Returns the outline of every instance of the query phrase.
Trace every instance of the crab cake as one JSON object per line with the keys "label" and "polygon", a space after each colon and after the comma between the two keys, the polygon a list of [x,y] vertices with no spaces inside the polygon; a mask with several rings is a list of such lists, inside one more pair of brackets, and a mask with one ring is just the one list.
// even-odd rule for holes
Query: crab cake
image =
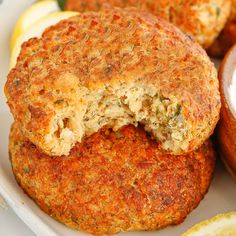
{"label": "crab cake", "polygon": [[148,11],[152,13],[157,16],[161,17],[170,22],[174,24],[178,27],[184,32],[190,35],[201,44],[204,48],[208,48],[216,38],[224,26],[230,13],[230,0],[158,0],[111,0],[66,0],[66,10],[72,10],[81,12],[88,11],[97,11],[106,6],[115,6],[123,8],[132,6],[142,10]]}
{"label": "crab cake", "polygon": [[14,124],[11,131],[10,142],[10,153],[13,170],[16,179],[25,192],[38,204],[40,208],[54,218],[72,228],[97,235],[108,234],[113,234],[124,231],[155,230],[169,225],[181,223],[185,218],[199,203],[208,189],[214,168],[215,159],[213,150],[209,140],[197,151],[185,156],[174,156],[161,154],[157,143],[151,139],[141,127],[136,128],[131,125],[123,127],[115,132],[108,128],[103,128],[83,141],[83,143],[77,143],[68,156],[51,157],[44,154],[20,134],[19,126]]}
{"label": "crab cake", "polygon": [[231,13],[230,17],[227,23],[217,39],[216,39],[212,45],[209,49],[208,52],[211,56],[222,57],[226,54],[229,49],[236,43],[236,0],[232,0],[232,4]]}
{"label": "crab cake", "polygon": [[134,9],[115,9],[98,12],[92,12],[84,13],[60,22],[46,30],[40,39],[34,38],[23,44],[22,49],[15,68],[10,71],[5,89],[9,105],[16,121],[21,124],[21,129],[26,137],[44,152],[50,155],[68,155],[75,143],[96,132],[102,127],[107,125],[115,131],[124,125],[131,124],[137,126],[139,122],[155,137],[167,153],[178,154],[189,152],[199,147],[212,133],[219,117],[220,105],[220,99],[216,69],[202,48],[179,30],[167,22],[147,13],[138,12]]}

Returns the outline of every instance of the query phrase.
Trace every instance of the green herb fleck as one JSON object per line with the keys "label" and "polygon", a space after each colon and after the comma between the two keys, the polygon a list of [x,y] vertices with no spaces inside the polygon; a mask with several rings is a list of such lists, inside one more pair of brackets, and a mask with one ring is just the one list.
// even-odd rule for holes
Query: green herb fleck
{"label": "green herb fleck", "polygon": [[71,217],[71,220],[75,223],[77,224],[77,218],[75,217]]}
{"label": "green herb fleck", "polygon": [[178,103],[177,107],[177,111],[175,113],[175,117],[179,116],[181,112],[181,107]]}
{"label": "green herb fleck", "polygon": [[219,6],[216,6],[216,14],[217,18],[220,16],[221,10]]}
{"label": "green herb fleck", "polygon": [[124,137],[124,136],[120,131],[116,131],[118,132],[115,132],[115,135],[117,139],[125,138]]}
{"label": "green herb fleck", "polygon": [[30,170],[28,166],[25,166],[23,169],[24,173],[27,174],[31,171]]}
{"label": "green herb fleck", "polygon": [[55,101],[54,104],[60,104],[65,100],[63,99],[59,99]]}
{"label": "green herb fleck", "polygon": [[168,215],[167,217],[166,215],[166,219],[171,222],[175,220],[175,217],[173,216]]}
{"label": "green herb fleck", "polygon": [[67,0],[57,0],[59,6],[62,11],[65,9],[66,1]]}
{"label": "green herb fleck", "polygon": [[20,79],[15,79],[14,82],[14,84],[16,87],[20,85]]}

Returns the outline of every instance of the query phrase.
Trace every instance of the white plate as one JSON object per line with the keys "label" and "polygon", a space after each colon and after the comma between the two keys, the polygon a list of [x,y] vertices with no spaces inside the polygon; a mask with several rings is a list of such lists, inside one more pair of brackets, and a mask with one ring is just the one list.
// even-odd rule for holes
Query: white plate
{"label": "white plate", "polygon": [[[3,87],[5,82],[8,69],[9,51],[9,43],[10,33],[15,22],[21,11],[33,2],[32,0],[3,0],[3,2],[0,6],[0,27],[1,31],[0,36],[0,193],[3,195],[7,202],[21,219],[38,235],[47,236],[61,235],[70,236],[83,234],[68,228],[52,219],[41,211],[23,192],[16,183],[12,173],[10,164],[8,158],[8,139],[9,129],[12,122],[11,116],[5,101],[5,97],[3,91]],[[220,213],[236,210],[236,184],[226,172],[220,163],[219,163],[213,182],[208,193],[198,207],[187,218],[184,223],[177,226],[169,227],[163,230],[152,232],[147,232],[127,233],[126,235],[132,236],[135,235],[160,235],[165,236],[176,235],[180,235],[190,227],[200,221],[208,218]]]}

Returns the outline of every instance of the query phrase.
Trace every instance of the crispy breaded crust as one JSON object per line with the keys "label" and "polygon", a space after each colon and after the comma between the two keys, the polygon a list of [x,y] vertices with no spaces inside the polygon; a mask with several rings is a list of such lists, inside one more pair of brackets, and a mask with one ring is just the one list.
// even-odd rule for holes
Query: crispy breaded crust
{"label": "crispy breaded crust", "polygon": [[118,233],[124,231],[155,230],[169,225],[181,223],[185,218],[199,203],[208,189],[214,168],[215,158],[211,143],[207,141],[197,152],[184,156],[163,155],[159,149],[158,144],[149,138],[143,128],[130,126],[126,126],[115,132],[107,128],[102,129],[88,138],[82,144],[76,143],[69,156],[51,157],[44,154],[22,136],[18,125],[14,124],[11,130],[9,151],[14,174],[19,184],[30,197],[38,204],[40,208],[54,218],[72,228],[97,235]]}
{"label": "crispy breaded crust", "polygon": [[60,22],[45,31],[42,38],[38,39],[34,38],[23,44],[22,49],[15,68],[9,74],[5,89],[10,108],[16,121],[20,123],[24,134],[28,138],[42,150],[49,155],[57,155],[68,154],[73,145],[84,137],[95,132],[104,125],[109,125],[116,130],[124,125],[142,123],[160,142],[165,150],[170,153],[179,154],[189,152],[199,147],[212,133],[219,118],[220,102],[217,73],[215,68],[203,49],[180,31],[172,25],[147,13],[138,12],[134,9],[117,9],[98,12],[88,12]]}
{"label": "crispy breaded crust", "polygon": [[218,57],[223,57],[227,52],[236,42],[236,0],[232,0],[231,13],[227,23],[217,39],[214,42],[208,50],[208,52],[211,56]]}
{"label": "crispy breaded crust", "polygon": [[157,16],[161,17],[166,20],[174,24],[178,27],[184,32],[190,35],[197,41],[205,48],[208,48],[216,38],[224,26],[230,13],[230,0],[158,0],[125,0],[127,1],[119,0],[89,0],[91,1],[83,0],[67,0],[66,9],[71,10],[82,12],[89,11],[97,11],[104,7],[114,6],[123,8],[132,6],[133,7],[137,7],[138,9],[148,11]]}

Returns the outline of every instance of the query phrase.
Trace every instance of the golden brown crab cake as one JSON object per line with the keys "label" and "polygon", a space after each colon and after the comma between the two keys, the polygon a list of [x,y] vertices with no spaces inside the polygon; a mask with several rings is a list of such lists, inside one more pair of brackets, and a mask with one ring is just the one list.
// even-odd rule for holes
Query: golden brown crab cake
{"label": "golden brown crab cake", "polygon": [[231,0],[232,2],[231,12],[230,17],[227,23],[217,39],[216,39],[212,45],[208,50],[208,52],[211,56],[218,57],[223,57],[227,52],[236,42],[236,0]]}
{"label": "golden brown crab cake", "polygon": [[199,203],[208,189],[211,180],[215,162],[214,152],[209,140],[196,151],[188,155],[178,156],[165,155],[160,151],[159,146],[141,127],[136,128],[131,125],[123,127],[115,132],[108,128],[103,128],[74,147],[69,156],[52,157],[42,153],[38,148],[22,136],[19,125],[14,124],[11,131],[10,142],[10,154],[13,171],[17,181],[23,189],[38,205],[44,211],[54,218],[72,228],[97,235],[110,234],[126,231],[155,230],[169,225],[181,223],[186,217]]}
{"label": "golden brown crab cake", "polygon": [[189,152],[199,147],[212,133],[219,117],[220,105],[220,99],[216,69],[202,48],[174,26],[148,13],[139,12],[134,9],[115,9],[99,12],[92,12],[84,13],[60,22],[46,30],[40,39],[35,38],[24,43],[16,66],[9,74],[5,89],[11,111],[16,121],[20,123],[24,135],[44,152],[50,155],[67,155],[76,142],[81,142],[83,138],[90,135],[106,125],[117,131],[122,125],[141,123],[160,143],[162,148],[169,153],[178,154]]}
{"label": "golden brown crab cake", "polygon": [[174,0],[176,1],[170,0],[100,0],[66,0],[66,10],[72,10],[81,12],[90,11],[97,11],[104,7],[111,6],[122,7],[120,8],[129,7],[136,7],[139,9],[147,11],[157,16],[161,17],[170,22],[174,24],[178,27],[184,32],[190,35],[197,41],[205,48],[208,48],[217,37],[220,32],[223,28],[225,24],[230,13],[230,0]]}

